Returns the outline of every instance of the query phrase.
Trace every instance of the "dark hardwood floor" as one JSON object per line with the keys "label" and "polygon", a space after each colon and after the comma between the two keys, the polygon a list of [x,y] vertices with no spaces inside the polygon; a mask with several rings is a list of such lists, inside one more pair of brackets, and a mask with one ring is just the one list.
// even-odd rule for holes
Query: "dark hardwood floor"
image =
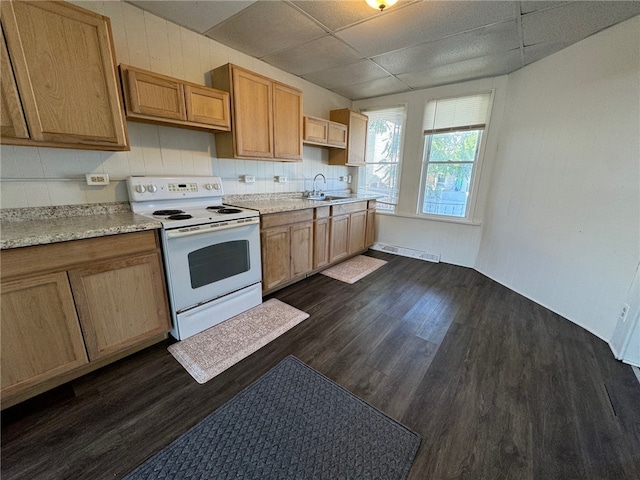
{"label": "dark hardwood floor", "polygon": [[166,351],[167,341],[38,397],[2,412],[1,474],[3,479],[114,479],[122,476],[180,435],[291,353],[424,437],[409,478],[413,479],[613,479],[640,479],[640,385],[631,368],[614,360],[607,345],[583,329],[470,269],[372,252],[367,253],[390,263],[351,286],[319,274],[271,295],[310,314],[310,318],[235,366],[201,386]]}

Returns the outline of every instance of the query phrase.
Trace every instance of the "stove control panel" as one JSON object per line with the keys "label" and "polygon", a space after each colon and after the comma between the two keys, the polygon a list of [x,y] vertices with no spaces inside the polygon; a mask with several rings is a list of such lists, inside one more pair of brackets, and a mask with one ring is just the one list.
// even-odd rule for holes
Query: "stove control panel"
{"label": "stove control panel", "polygon": [[132,176],[127,178],[127,187],[130,201],[136,202],[154,200],[161,200],[220,197],[224,194],[220,177],[166,177]]}

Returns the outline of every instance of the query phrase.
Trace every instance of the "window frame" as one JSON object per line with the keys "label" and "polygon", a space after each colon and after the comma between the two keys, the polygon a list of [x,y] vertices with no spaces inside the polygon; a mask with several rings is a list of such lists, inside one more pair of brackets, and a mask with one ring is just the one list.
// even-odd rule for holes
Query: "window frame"
{"label": "window frame", "polygon": [[[404,147],[407,123],[407,116],[408,104],[405,102],[397,104],[377,107],[370,107],[362,110],[363,114],[367,115],[371,112],[375,112],[398,109],[402,109],[402,127],[398,144],[398,162],[368,162],[365,156],[365,165],[358,169],[358,191],[361,192],[365,189],[366,179],[366,168],[371,165],[396,165],[396,177],[395,181],[396,189],[396,194],[395,203],[377,201],[377,211],[383,213],[394,214],[397,212],[400,195],[402,166],[404,153]],[[367,128],[367,151],[369,151],[369,147],[368,143],[369,137]]]}
{"label": "window frame", "polygon": [[[495,94],[495,89],[463,93],[441,97],[428,99],[425,104],[425,109],[430,102],[458,98],[486,93],[490,95],[487,110],[486,121],[482,124],[478,124],[437,129],[423,130],[422,151],[420,182],[416,205],[416,216],[426,219],[458,223],[473,223],[478,197],[478,193],[488,135]],[[423,213],[422,208],[424,204],[427,181],[427,172],[429,163],[445,163],[443,162],[426,162],[428,136],[433,134],[474,130],[482,129],[481,137],[474,162],[453,162],[457,163],[467,163],[473,165],[467,202],[464,216],[430,213]]]}

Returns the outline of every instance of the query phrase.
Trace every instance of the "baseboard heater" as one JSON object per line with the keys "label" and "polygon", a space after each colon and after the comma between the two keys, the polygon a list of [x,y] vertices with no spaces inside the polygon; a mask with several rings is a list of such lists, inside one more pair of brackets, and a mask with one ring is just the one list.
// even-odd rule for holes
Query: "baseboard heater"
{"label": "baseboard heater", "polygon": [[380,243],[376,243],[370,248],[378,251],[395,254],[402,256],[414,258],[435,263],[439,263],[440,259],[440,254],[436,254],[428,253],[423,251],[402,247]]}

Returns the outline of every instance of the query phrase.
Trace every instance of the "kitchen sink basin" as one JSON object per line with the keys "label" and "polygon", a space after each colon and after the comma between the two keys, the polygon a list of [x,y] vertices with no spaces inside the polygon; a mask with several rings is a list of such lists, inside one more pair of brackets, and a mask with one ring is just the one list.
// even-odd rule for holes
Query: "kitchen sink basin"
{"label": "kitchen sink basin", "polygon": [[345,196],[335,196],[331,195],[323,196],[325,195],[320,196],[316,195],[317,196],[313,196],[305,197],[309,200],[322,201],[328,201],[341,200],[348,199],[351,197]]}

